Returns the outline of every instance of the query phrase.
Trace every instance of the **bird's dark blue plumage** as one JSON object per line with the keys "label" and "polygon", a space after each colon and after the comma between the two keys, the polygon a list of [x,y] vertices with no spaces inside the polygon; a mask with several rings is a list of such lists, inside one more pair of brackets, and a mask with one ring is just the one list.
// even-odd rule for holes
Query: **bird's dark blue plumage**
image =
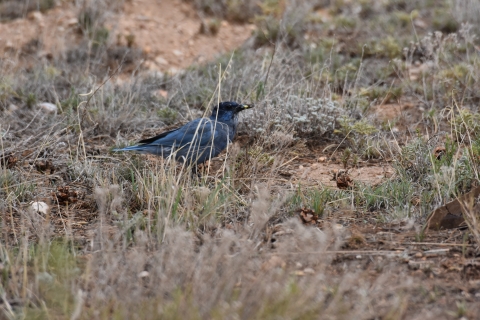
{"label": "bird's dark blue plumage", "polygon": [[179,161],[185,161],[190,164],[197,164],[202,163],[211,158],[216,156],[227,147],[228,143],[232,142],[235,134],[238,121],[238,112],[252,107],[251,105],[241,104],[234,102],[223,102],[213,109],[212,114],[209,118],[202,118],[196,119],[177,129],[165,132],[157,136],[139,141],[139,144],[121,149],[114,149],[114,151],[135,151],[141,153],[148,153],[168,157],[172,155]]}

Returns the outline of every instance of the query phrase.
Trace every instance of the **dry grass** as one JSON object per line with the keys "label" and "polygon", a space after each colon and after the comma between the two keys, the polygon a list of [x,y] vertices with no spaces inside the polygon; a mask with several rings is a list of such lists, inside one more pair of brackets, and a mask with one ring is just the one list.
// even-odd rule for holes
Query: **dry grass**
{"label": "dry grass", "polygon": [[[221,2],[194,1],[203,14],[256,23],[259,31],[235,54],[224,56],[207,65],[195,66],[177,75],[159,77],[140,72],[119,86],[110,72],[94,66],[108,62],[109,35],[102,32],[109,2],[85,2],[82,8],[84,43],[63,56],[24,71],[0,60],[0,211],[2,215],[2,239],[0,243],[0,292],[3,316],[12,319],[112,319],[282,319],[388,319],[474,316],[479,307],[474,293],[429,281],[439,275],[430,269],[412,273],[402,259],[344,251],[352,246],[372,245],[361,231],[340,230],[334,220],[343,219],[342,212],[352,212],[360,223],[354,228],[398,221],[421,225],[430,210],[477,186],[480,154],[478,56],[477,22],[460,3],[440,2],[432,14],[430,2],[387,1],[381,4],[367,0],[355,4],[342,1],[301,1]],[[111,154],[112,147],[124,145],[207,113],[218,99],[257,103],[255,108],[242,116],[238,143],[230,146],[226,153],[208,163],[198,177],[183,165],[148,156]],[[347,166],[356,166],[359,161],[387,161],[395,166],[395,175],[375,187],[357,183],[349,190],[338,190],[285,178],[285,171],[319,144],[328,156],[341,158]],[[419,111],[417,120],[406,124],[378,121],[369,114],[371,107],[386,103],[414,102]],[[463,239],[477,249],[461,257],[476,257],[479,241],[478,216],[471,209]],[[302,225],[293,212],[302,207],[312,208],[324,221],[321,227]],[[31,201],[46,201],[51,208],[44,216],[29,208]],[[56,103],[59,112],[46,113],[36,105],[40,102]],[[58,200],[65,185],[74,191],[68,203]],[[433,153],[438,144],[446,146],[444,156],[436,158]],[[168,91],[167,99],[154,94],[159,89]],[[468,19],[472,27],[460,23]],[[327,22],[320,15],[328,12]]]}

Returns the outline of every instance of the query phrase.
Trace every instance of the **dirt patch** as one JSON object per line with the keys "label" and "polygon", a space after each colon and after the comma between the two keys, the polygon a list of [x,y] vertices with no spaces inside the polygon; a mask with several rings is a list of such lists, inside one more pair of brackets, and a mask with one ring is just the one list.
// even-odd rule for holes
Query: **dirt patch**
{"label": "dirt patch", "polygon": [[142,49],[146,53],[147,61],[144,65],[149,69],[168,71],[175,71],[193,64],[206,62],[219,54],[229,52],[240,46],[251,35],[253,26],[249,25],[233,25],[225,21],[219,22],[217,35],[201,34],[202,21],[190,5],[181,1],[134,0],[126,3],[124,10],[113,18],[111,26],[114,38],[120,38],[123,43],[126,36],[132,35],[136,46]]}
{"label": "dirt patch", "polygon": [[[295,176],[299,179],[308,184],[318,184],[332,187],[336,187],[337,183],[333,176],[334,173],[344,169],[344,165],[333,163],[315,163],[310,165],[299,165],[295,172]],[[358,182],[370,185],[376,185],[389,178],[394,174],[394,169],[387,163],[383,164],[375,164],[368,166],[357,167],[348,169],[348,173],[353,182]]]}
{"label": "dirt patch", "polygon": [[423,115],[424,111],[425,111],[423,107],[410,103],[401,103],[399,104],[395,103],[393,104],[386,104],[374,106],[371,110],[370,118],[376,122],[385,123],[389,122],[391,124],[395,131],[403,131],[407,130],[414,131],[421,122]]}
{"label": "dirt patch", "polygon": [[0,24],[0,53],[3,58],[17,58],[23,54],[32,54],[37,58],[61,53],[68,49],[69,45],[78,41],[77,24],[78,23],[76,9],[74,5],[69,3],[62,3],[62,4],[50,10],[44,14],[37,11],[28,13],[28,17],[14,20]]}
{"label": "dirt patch", "polygon": [[[324,151],[325,146],[318,146],[312,149],[303,148],[292,149],[289,157],[290,161],[287,160],[285,164],[281,166],[280,175],[290,179],[296,183],[300,183],[305,186],[319,186],[319,185],[337,188],[337,183],[336,174],[344,172],[347,174],[352,183],[361,183],[369,185],[376,185],[392,177],[395,172],[389,161],[379,159],[361,160],[354,165],[350,162],[346,167],[338,157],[333,153]],[[301,158],[298,154],[302,154]]]}
{"label": "dirt patch", "polygon": [[[175,72],[196,63],[204,63],[219,54],[229,52],[240,46],[252,33],[253,25],[234,25],[224,21],[218,21],[218,32],[214,34],[201,33],[201,25],[206,22],[201,19],[190,4],[180,1],[133,0],[126,2],[123,8],[120,12],[108,15],[106,24],[112,45],[130,45],[143,51],[146,60],[143,65],[150,70],[154,70]],[[36,11],[30,12],[26,18],[18,19],[0,24],[0,57],[11,59],[16,63],[23,62],[29,64],[38,62],[38,58],[51,58],[62,54],[80,42],[84,38],[79,31],[78,18],[80,9],[72,3],[62,2],[54,8],[44,13]],[[19,57],[26,58],[19,61]]]}

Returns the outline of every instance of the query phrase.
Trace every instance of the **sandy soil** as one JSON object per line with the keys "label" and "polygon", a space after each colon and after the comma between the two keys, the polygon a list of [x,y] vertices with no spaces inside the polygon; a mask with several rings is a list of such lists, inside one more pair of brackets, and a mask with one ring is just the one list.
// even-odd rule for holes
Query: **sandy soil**
{"label": "sandy soil", "polygon": [[[242,45],[251,34],[253,29],[253,25],[236,25],[223,21],[219,22],[218,32],[214,35],[201,32],[202,23],[209,23],[200,18],[195,10],[188,4],[179,0],[160,1],[152,0],[132,0],[126,2],[122,10],[116,13],[111,13],[107,18],[106,26],[109,30],[111,45],[127,45],[127,37],[133,38],[133,47],[141,49],[145,57],[144,67],[149,70],[169,71],[174,72],[187,67],[195,63],[202,63],[212,59],[219,54],[229,52]],[[80,9],[70,2],[60,2],[57,6],[45,13],[37,12],[30,12],[26,18],[15,20],[0,24],[0,58],[7,59],[13,64],[18,64],[27,59],[26,64],[37,62],[42,58],[49,58],[62,54],[68,49],[79,43],[83,38],[79,31],[78,20]]]}

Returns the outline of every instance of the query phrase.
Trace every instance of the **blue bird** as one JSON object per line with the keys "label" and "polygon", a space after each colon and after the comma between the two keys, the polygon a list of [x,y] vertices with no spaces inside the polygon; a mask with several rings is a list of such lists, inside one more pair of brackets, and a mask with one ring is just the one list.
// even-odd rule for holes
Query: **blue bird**
{"label": "blue bird", "polygon": [[253,105],[243,104],[239,104],[235,102],[221,102],[218,106],[213,109],[212,114],[209,118],[202,118],[196,119],[179,128],[163,133],[157,136],[139,141],[138,145],[112,150],[115,151],[135,151],[141,153],[147,153],[161,156],[165,158],[172,156],[178,161],[186,162],[188,164],[199,164],[216,156],[226,148],[228,144],[232,142],[235,135],[238,122],[238,112],[254,107]]}

